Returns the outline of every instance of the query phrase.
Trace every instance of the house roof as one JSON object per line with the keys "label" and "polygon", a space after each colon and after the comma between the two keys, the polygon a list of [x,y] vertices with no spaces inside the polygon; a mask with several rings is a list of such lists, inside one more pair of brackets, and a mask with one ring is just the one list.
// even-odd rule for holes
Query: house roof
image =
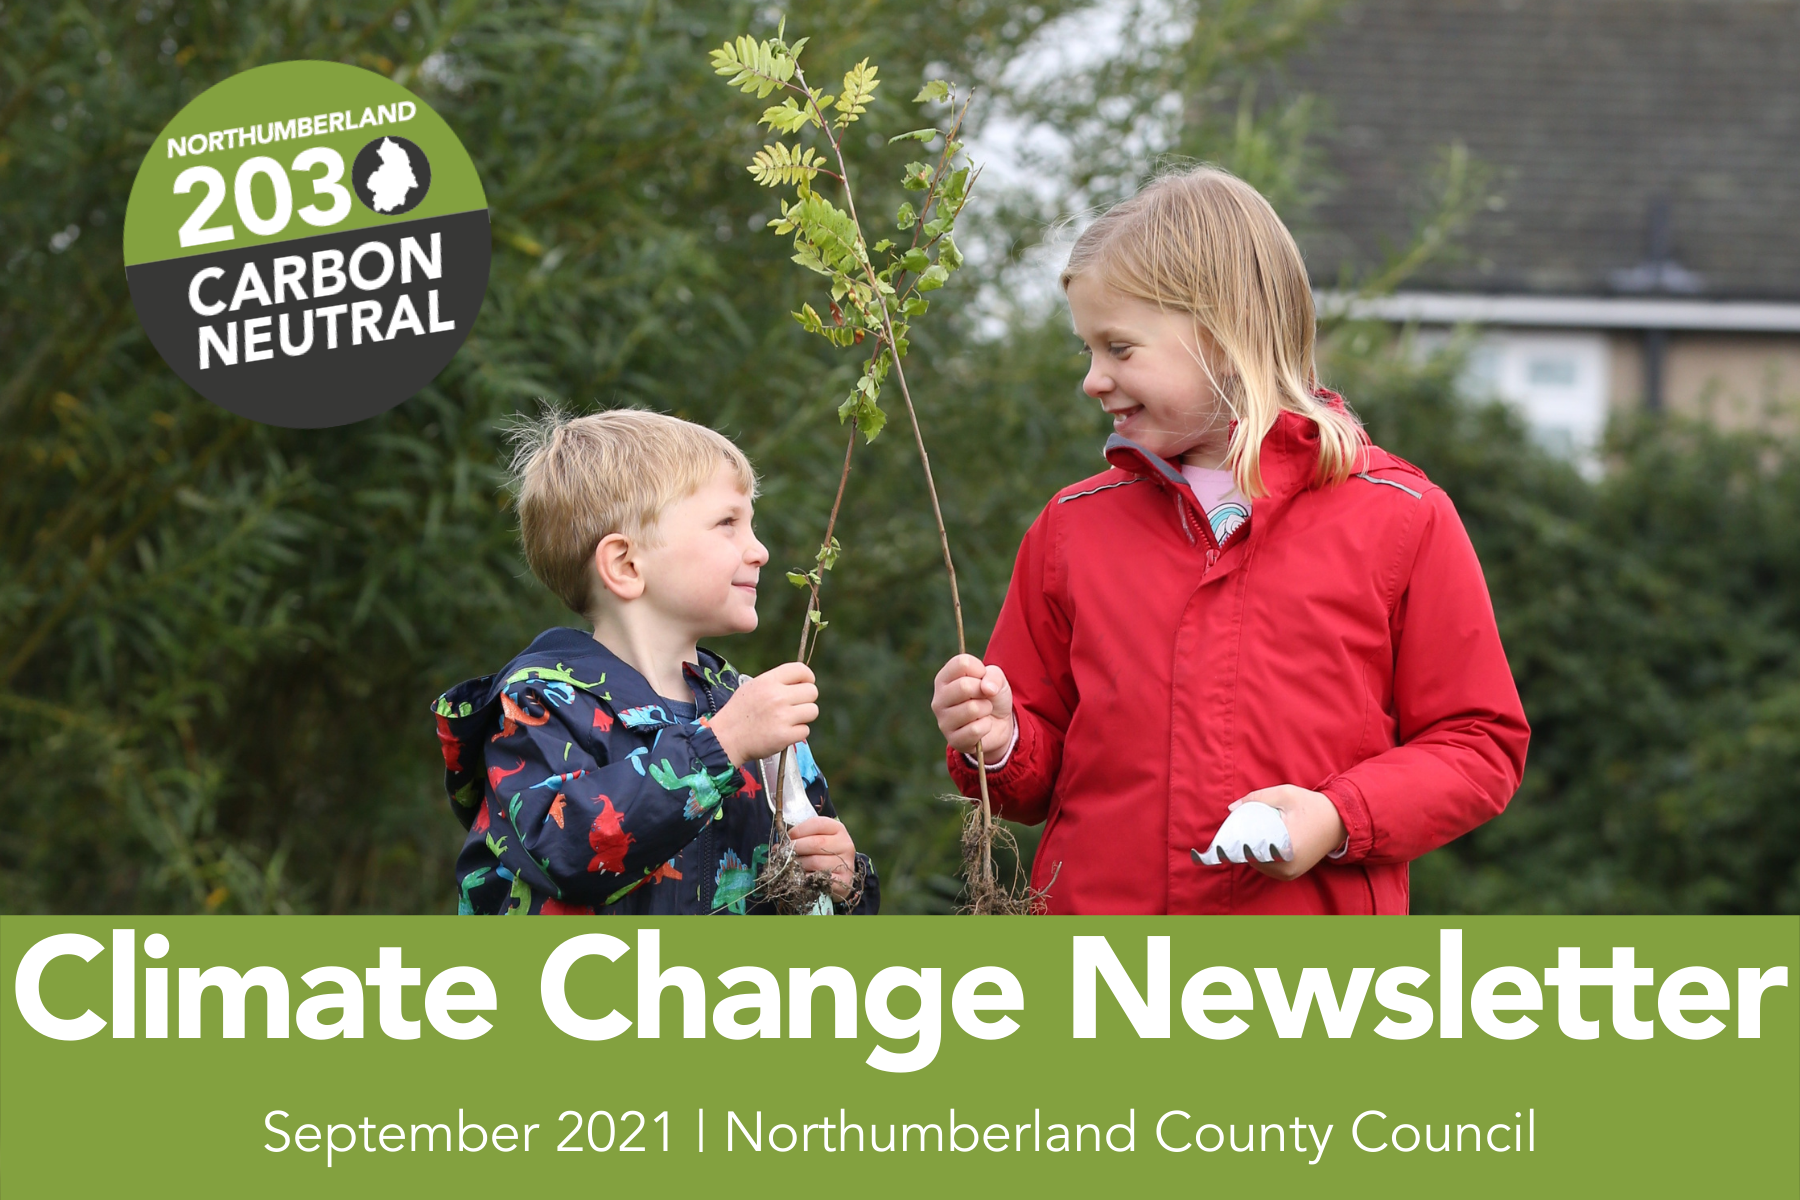
{"label": "house roof", "polygon": [[1299,231],[1316,283],[1329,286],[1345,263],[1366,269],[1408,238],[1423,201],[1427,173],[1443,148],[1458,140],[1491,169],[1505,207],[1476,217],[1459,261],[1436,264],[1408,280],[1407,287],[1475,292],[1585,295],[1662,293],[1748,299],[1800,299],[1800,3],[1795,0],[1349,0],[1289,67],[1294,84],[1323,98],[1329,118],[1325,147],[1335,186]]}

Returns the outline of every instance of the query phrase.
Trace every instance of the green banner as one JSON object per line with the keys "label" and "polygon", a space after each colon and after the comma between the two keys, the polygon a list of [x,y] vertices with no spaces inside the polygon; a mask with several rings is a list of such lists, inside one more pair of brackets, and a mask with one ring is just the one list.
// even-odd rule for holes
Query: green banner
{"label": "green banner", "polygon": [[1070,1193],[1113,1188],[1312,1190],[1333,1196],[1695,1195],[1724,1181],[1747,1195],[1794,1195],[1800,1188],[1800,918],[1142,918],[826,921],[472,921],[448,918],[0,918],[0,925],[6,999],[0,1019],[0,1149],[8,1196],[81,1195],[177,1179],[263,1196],[374,1195],[576,1188],[634,1193],[915,1195],[921,1187]]}

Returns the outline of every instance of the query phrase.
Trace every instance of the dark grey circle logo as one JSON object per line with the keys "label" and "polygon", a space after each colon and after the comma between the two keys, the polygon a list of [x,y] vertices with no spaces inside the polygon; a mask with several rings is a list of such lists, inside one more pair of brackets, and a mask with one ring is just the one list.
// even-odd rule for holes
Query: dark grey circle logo
{"label": "dark grey circle logo", "polygon": [[351,171],[353,186],[361,202],[372,211],[385,216],[399,215],[410,211],[425,198],[431,183],[430,164],[422,150],[413,142],[403,137],[385,135],[368,142],[357,155]]}
{"label": "dark grey circle logo", "polygon": [[473,163],[453,131],[422,100],[382,75],[336,62],[289,61],[254,68],[214,85],[182,109],[154,141],[138,170],[125,218],[124,260],[134,308],[155,351],[181,381],[221,408],[255,421],[290,428],[326,428],[363,420],[387,411],[430,384],[464,344],[480,311],[492,257],[487,201]]}

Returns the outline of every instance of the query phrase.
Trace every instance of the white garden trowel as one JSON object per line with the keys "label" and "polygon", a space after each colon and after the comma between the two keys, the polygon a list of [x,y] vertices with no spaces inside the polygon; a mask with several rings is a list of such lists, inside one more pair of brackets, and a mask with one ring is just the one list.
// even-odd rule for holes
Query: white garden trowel
{"label": "white garden trowel", "polygon": [[1292,861],[1294,856],[1290,836],[1280,812],[1269,805],[1253,801],[1240,805],[1227,816],[1206,852],[1191,850],[1192,859],[1198,864],[1213,866],[1224,862],[1243,863],[1252,860],[1267,863],[1278,857],[1283,861]]}

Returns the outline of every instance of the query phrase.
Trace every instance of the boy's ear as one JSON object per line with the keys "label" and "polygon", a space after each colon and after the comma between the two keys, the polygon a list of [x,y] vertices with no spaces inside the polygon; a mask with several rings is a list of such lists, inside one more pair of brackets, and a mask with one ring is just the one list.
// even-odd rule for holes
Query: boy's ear
{"label": "boy's ear", "polygon": [[606,535],[596,546],[593,563],[601,586],[617,599],[624,601],[634,600],[643,594],[645,583],[637,556],[637,548],[630,537],[617,532]]}

